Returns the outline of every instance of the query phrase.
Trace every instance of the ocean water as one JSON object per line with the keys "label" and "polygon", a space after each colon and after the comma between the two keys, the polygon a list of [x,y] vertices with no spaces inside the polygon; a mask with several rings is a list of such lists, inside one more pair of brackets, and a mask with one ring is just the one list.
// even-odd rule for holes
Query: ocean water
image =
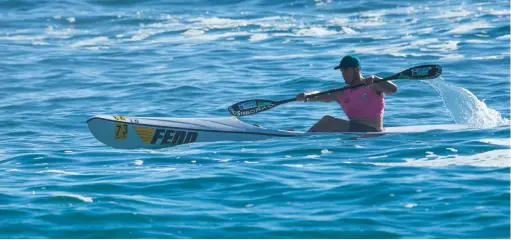
{"label": "ocean water", "polygon": [[[115,0],[53,1],[3,0],[0,8],[0,238],[510,238],[510,1],[407,1],[261,0],[127,1]],[[385,126],[401,126],[447,124],[470,124],[473,128],[466,130],[397,134],[354,140],[333,136],[275,139],[252,142],[197,143],[158,150],[117,150],[104,145],[95,139],[87,128],[86,120],[94,115],[103,114],[149,117],[223,117],[229,115],[227,107],[236,102],[256,98],[275,100],[287,99],[303,91],[326,90],[344,85],[340,73],[332,69],[343,55],[355,53],[361,58],[363,75],[387,76],[419,64],[441,64],[444,70],[441,78],[425,81],[395,81],[399,92],[386,97]],[[336,104],[293,102],[258,114],[240,118],[245,122],[262,125],[268,128],[306,130],[325,114],[346,117]]]}

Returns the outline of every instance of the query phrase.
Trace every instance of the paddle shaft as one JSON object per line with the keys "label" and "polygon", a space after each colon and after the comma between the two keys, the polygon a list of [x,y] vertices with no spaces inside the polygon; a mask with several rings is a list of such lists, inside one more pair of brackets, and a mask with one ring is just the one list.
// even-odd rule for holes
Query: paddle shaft
{"label": "paddle shaft", "polygon": [[[351,86],[333,89],[326,91],[321,92],[309,95],[306,96],[305,100],[307,100],[307,99],[331,93],[341,91],[349,89],[354,89],[362,86],[366,86],[366,84],[362,83]],[[296,96],[295,98],[288,99],[276,102],[275,105],[279,105],[295,101],[297,101],[297,100]],[[396,79],[396,76],[393,76],[378,80],[377,80],[372,83],[375,83],[382,82],[391,80]]]}

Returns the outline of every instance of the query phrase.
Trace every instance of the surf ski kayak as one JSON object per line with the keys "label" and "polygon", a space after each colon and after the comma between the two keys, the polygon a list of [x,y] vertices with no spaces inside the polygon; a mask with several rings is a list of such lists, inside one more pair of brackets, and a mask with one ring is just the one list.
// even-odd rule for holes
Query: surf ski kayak
{"label": "surf ski kayak", "polygon": [[[277,137],[293,137],[323,134],[340,134],[338,133],[308,133],[297,131],[274,130],[256,126],[242,122],[237,117],[203,118],[171,118],[149,117],[132,117],[120,116],[98,115],[87,120],[88,126],[94,137],[106,145],[114,148],[125,149],[134,149],[138,148],[155,149],[197,142],[236,141],[254,141]],[[383,133],[400,133],[423,132],[433,130],[458,130],[470,128],[466,125],[450,124],[444,125],[425,125],[401,127],[387,127]],[[382,132],[368,133],[354,133],[350,132],[345,134],[382,134]]]}

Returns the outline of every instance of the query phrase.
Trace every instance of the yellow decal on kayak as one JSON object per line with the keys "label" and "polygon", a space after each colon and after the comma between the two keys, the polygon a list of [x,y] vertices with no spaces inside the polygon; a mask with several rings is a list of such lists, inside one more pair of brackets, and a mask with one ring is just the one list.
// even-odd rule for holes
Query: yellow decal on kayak
{"label": "yellow decal on kayak", "polygon": [[114,116],[112,117],[116,120],[120,120],[125,121],[126,119],[126,117],[124,116]]}
{"label": "yellow decal on kayak", "polygon": [[115,129],[114,135],[115,139],[122,140],[126,140],[128,136],[128,125],[126,124],[116,124]]}
{"label": "yellow decal on kayak", "polygon": [[144,143],[149,144],[151,141],[153,137],[153,135],[155,131],[155,129],[154,128],[136,127],[134,127],[135,130],[141,139]]}

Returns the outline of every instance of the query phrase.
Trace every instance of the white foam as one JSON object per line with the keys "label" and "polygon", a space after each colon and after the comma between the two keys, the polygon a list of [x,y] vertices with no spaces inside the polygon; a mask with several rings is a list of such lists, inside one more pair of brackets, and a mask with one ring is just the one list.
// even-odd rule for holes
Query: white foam
{"label": "white foam", "polygon": [[220,162],[226,163],[232,160],[232,158],[224,158],[222,159],[212,159]]}
{"label": "white foam", "polygon": [[86,197],[81,195],[68,193],[54,193],[53,196],[56,197],[64,197],[75,198],[84,202],[91,203],[93,202],[93,199],[90,197]]}
{"label": "white foam", "polygon": [[50,170],[46,170],[37,172],[38,173],[52,173],[68,175],[79,175],[81,174],[74,172],[70,172],[61,170],[57,170],[51,169]]}
{"label": "white foam", "polygon": [[251,164],[256,164],[260,162],[250,161],[246,161],[245,159],[244,163]]}
{"label": "white foam", "polygon": [[407,34],[401,37],[402,40],[408,40],[413,39],[413,36],[407,33]]}
{"label": "white foam", "polygon": [[283,166],[291,167],[296,168],[302,168],[305,166],[302,164],[283,164]]}
{"label": "white foam", "polygon": [[466,10],[460,10],[450,11],[446,10],[448,11],[441,11],[440,13],[436,13],[434,16],[430,16],[429,18],[434,19],[439,19],[452,18],[465,17],[470,15],[474,13]]}
{"label": "white foam", "polygon": [[22,170],[16,169],[11,169],[7,170],[7,172],[19,172]]}
{"label": "white foam", "polygon": [[329,20],[328,22],[334,25],[344,25],[350,22],[348,18],[340,18],[336,17],[334,18]]}
{"label": "white foam", "polygon": [[250,37],[249,41],[252,42],[260,41],[265,40],[271,37],[267,34],[255,34],[251,36]]}
{"label": "white foam", "polygon": [[92,47],[84,47],[84,49],[95,51],[97,51],[103,49],[108,49],[108,47],[90,46]]}
{"label": "white foam", "polygon": [[318,158],[321,156],[314,154],[310,155],[308,155],[303,158],[309,159],[313,159]]}
{"label": "white foam", "polygon": [[0,36],[0,40],[15,41],[30,41],[34,42],[35,41],[39,41],[43,40],[47,38],[46,36],[36,36],[18,35],[14,35],[12,36]]}
{"label": "white foam", "polygon": [[199,23],[207,26],[208,28],[213,29],[218,29],[235,28],[240,27],[247,26],[252,22],[249,20],[235,20],[227,18],[220,18],[216,17],[210,18],[198,17],[200,18],[193,18],[188,20],[189,22],[194,23]]}
{"label": "white foam", "polygon": [[504,56],[480,56],[478,57],[473,57],[470,59],[475,60],[489,60],[504,59]]}
{"label": "white foam", "polygon": [[32,45],[39,46],[46,45],[50,45],[46,42],[42,41],[34,41],[33,40]]}
{"label": "white foam", "polygon": [[411,45],[414,46],[420,46],[427,45],[433,43],[438,43],[439,41],[439,39],[435,38],[432,38],[428,39],[421,39],[411,42]]}
{"label": "white foam", "polygon": [[73,23],[77,21],[76,20],[74,17],[70,17],[66,19],[69,23]]}
{"label": "white foam", "polygon": [[511,158],[509,149],[499,150],[494,150],[473,155],[465,156],[454,155],[442,156],[437,156],[433,159],[427,158],[422,158],[416,159],[412,158],[408,158],[403,162],[381,163],[383,162],[365,162],[368,164],[379,166],[406,167],[438,167],[455,166],[464,165],[482,167],[497,167],[499,168],[510,167]]}
{"label": "white foam", "polygon": [[72,44],[71,43],[71,47],[75,48],[87,46],[94,46],[98,44],[106,44],[110,43],[110,42],[109,38],[105,37],[97,37],[89,39],[78,41]]}
{"label": "white foam", "polygon": [[156,29],[150,28],[148,29],[140,29],[128,40],[131,41],[140,41],[145,39],[153,35],[162,33],[167,31],[164,29]]}
{"label": "white foam", "polygon": [[[223,38],[227,38],[239,36],[250,36],[251,34],[247,32],[226,32],[228,33],[214,34],[208,34],[192,36],[186,36],[188,37],[187,39],[197,40],[208,41],[214,41]],[[182,41],[178,39],[176,39],[179,41]]]}
{"label": "white foam", "polygon": [[[134,32],[132,31],[125,34],[130,35],[134,35],[132,36],[141,35],[147,35],[151,36],[152,35],[169,31],[185,31],[189,29],[190,27],[189,25],[185,25],[180,22],[181,21],[177,19],[173,19],[166,22],[161,22],[149,24],[148,25],[142,24],[140,25],[140,29]],[[207,28],[196,27],[192,27],[192,29],[203,29],[207,32]]]}
{"label": "white foam", "polygon": [[326,1],[320,0],[314,0],[316,4],[316,6],[320,7],[324,7],[332,3],[332,0],[324,0]]}
{"label": "white foam", "polygon": [[415,204],[417,203],[408,203],[404,205],[404,207],[409,208],[413,208],[419,205]]}
{"label": "white foam", "polygon": [[359,16],[363,18],[377,18],[377,19],[382,17],[383,16],[387,14],[387,10],[370,10],[372,11],[367,11],[359,13]]}
{"label": "white foam", "polygon": [[303,28],[296,31],[296,34],[299,36],[310,36],[319,37],[333,35],[339,34],[338,32],[333,30],[329,30],[325,28],[319,27],[313,27],[309,28]]}
{"label": "white foam", "polygon": [[329,154],[333,153],[333,151],[329,151],[328,149],[323,149],[322,151],[321,149],[321,154]]}
{"label": "white foam", "polygon": [[365,46],[358,47],[354,47],[353,50],[357,53],[373,54],[378,55],[389,55],[397,57],[405,57],[408,55],[404,53],[399,52],[408,48],[408,44],[403,43],[401,44],[386,44],[385,46],[381,45]]}
{"label": "white foam", "polygon": [[[54,27],[49,25],[45,31],[46,34],[51,37],[56,37],[62,39],[67,39],[71,37],[73,32],[74,33],[78,31],[70,28],[64,29],[54,29]],[[83,32],[86,33],[86,31]]]}
{"label": "white foam", "polygon": [[458,150],[453,148],[446,148],[446,150],[448,150],[452,152],[458,152]]}
{"label": "white foam", "polygon": [[182,33],[183,35],[190,36],[196,36],[203,35],[207,32],[205,30],[199,29],[190,29]]}
{"label": "white foam", "polygon": [[132,163],[135,165],[138,165],[139,166],[143,165],[143,160],[136,160]]}
{"label": "white foam", "polygon": [[428,34],[434,31],[435,29],[431,27],[426,27],[428,28],[424,28],[416,30],[416,33],[419,34]]}
{"label": "white foam", "polygon": [[177,168],[169,167],[165,167],[163,168],[153,168],[151,169],[155,171],[164,172],[175,171],[176,169]]}
{"label": "white foam", "polygon": [[472,39],[468,39],[470,40],[466,40],[465,43],[469,43],[482,44],[491,44],[491,41],[486,40]]}
{"label": "white foam", "polygon": [[497,16],[510,15],[510,11],[508,9],[506,10],[497,10],[491,9],[488,13],[491,15]]}
{"label": "white foam", "polygon": [[458,43],[459,45],[460,41],[446,41],[442,43],[435,45],[428,45],[427,47],[431,49],[434,49],[438,51],[445,52],[450,52],[458,49]]}
{"label": "white foam", "polygon": [[480,29],[490,28],[493,26],[486,22],[487,21],[480,20],[480,21],[468,23],[466,24],[462,24],[451,30],[446,33],[447,34],[460,34],[469,33],[473,31],[473,30]]}
{"label": "white foam", "polygon": [[507,146],[511,146],[511,139],[481,139],[480,142],[496,145]]}
{"label": "white foam", "polygon": [[449,55],[445,55],[440,58],[440,60],[450,61],[454,61],[461,60],[465,58],[465,56],[461,54],[447,54]]}
{"label": "white foam", "polygon": [[256,152],[259,150],[255,149],[243,148],[239,151],[244,152]]}
{"label": "white foam", "polygon": [[296,26],[296,24],[292,23],[280,23],[274,22],[270,24],[264,23],[260,23],[261,28],[265,28],[270,29],[281,31],[288,31]]}
{"label": "white foam", "polygon": [[359,33],[351,28],[347,27],[343,27],[341,28],[344,33],[349,35],[353,34],[357,34]]}
{"label": "white foam", "polygon": [[510,39],[510,35],[508,34],[506,35],[500,36],[495,39],[504,40],[509,40]]}
{"label": "white foam", "polygon": [[387,23],[383,21],[378,19],[374,19],[376,20],[368,21],[357,21],[350,24],[351,26],[359,28],[376,27],[381,26],[386,24]]}
{"label": "white foam", "polygon": [[435,152],[428,151],[424,152],[426,153],[426,158],[432,158],[437,157],[439,156],[434,153]]}

